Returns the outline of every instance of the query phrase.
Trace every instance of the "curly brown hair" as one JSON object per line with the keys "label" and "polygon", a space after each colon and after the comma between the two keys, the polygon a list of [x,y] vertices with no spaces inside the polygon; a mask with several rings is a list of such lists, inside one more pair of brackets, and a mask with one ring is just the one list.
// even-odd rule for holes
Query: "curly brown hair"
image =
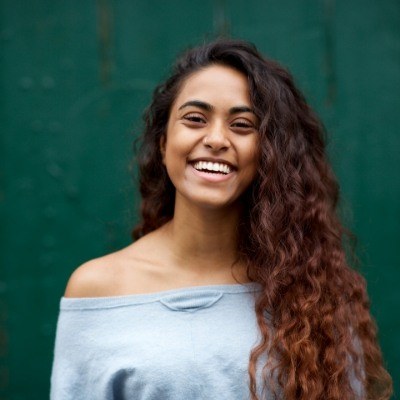
{"label": "curly brown hair", "polygon": [[[194,72],[214,64],[228,66],[242,72],[248,79],[251,103],[259,120],[259,160],[257,176],[242,198],[246,206],[240,222],[239,255],[246,264],[249,278],[261,284],[263,289],[256,302],[256,314],[262,337],[260,342],[251,352],[249,363],[250,387],[251,399],[260,399],[258,382],[261,375],[264,389],[268,381],[276,399],[279,395],[288,400],[349,400],[360,398],[379,400],[388,399],[392,392],[392,381],[384,366],[378,341],[376,324],[370,314],[370,308],[365,279],[348,264],[344,248],[350,234],[341,223],[337,215],[339,187],[327,158],[323,127],[295,85],[289,72],[274,61],[264,58],[251,43],[236,40],[220,39],[188,51],[178,60],[169,78],[155,90],[151,104],[145,113],[145,128],[138,157],[140,175],[141,207],[142,220],[134,230],[132,236],[136,239],[158,228],[173,217],[175,192],[162,161],[159,143],[165,133],[171,107],[184,81]],[[261,368],[257,368],[263,360],[267,360]]]}

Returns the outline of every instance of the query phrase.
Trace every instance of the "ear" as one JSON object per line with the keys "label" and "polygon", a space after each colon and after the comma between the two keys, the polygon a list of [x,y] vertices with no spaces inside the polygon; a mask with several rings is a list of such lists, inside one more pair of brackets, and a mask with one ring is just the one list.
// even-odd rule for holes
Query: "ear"
{"label": "ear", "polygon": [[165,161],[166,143],[166,135],[164,134],[160,137],[159,146],[160,146],[160,150],[162,157],[162,161],[165,166]]}

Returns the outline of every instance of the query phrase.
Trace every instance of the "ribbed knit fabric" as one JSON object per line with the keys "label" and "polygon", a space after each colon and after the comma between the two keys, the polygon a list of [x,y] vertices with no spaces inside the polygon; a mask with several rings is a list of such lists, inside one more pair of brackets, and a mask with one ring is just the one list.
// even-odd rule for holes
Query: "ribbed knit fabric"
{"label": "ribbed knit fabric", "polygon": [[256,283],[241,285],[219,285],[185,288],[149,294],[101,298],[62,298],[58,323],[51,386],[51,400],[169,400],[213,399],[218,400],[243,400],[249,398],[248,379],[248,367],[250,351],[258,343],[259,333],[254,308],[256,293],[259,287]]}

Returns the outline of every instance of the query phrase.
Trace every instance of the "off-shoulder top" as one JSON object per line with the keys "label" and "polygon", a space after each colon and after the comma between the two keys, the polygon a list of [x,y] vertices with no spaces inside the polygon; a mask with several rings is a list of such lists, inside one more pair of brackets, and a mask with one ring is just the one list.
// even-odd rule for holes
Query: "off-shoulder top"
{"label": "off-shoulder top", "polygon": [[86,298],[62,298],[57,329],[54,359],[51,381],[51,400],[57,400],[206,400],[243,400],[249,398],[248,377],[248,368],[250,352],[260,339],[254,308],[256,294],[260,287],[254,283],[231,285],[216,285],[176,289],[157,293],[112,297]]}

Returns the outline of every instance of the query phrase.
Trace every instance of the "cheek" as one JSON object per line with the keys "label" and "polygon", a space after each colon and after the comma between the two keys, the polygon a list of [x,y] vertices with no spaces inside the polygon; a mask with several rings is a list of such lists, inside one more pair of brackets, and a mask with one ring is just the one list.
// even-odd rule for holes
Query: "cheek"
{"label": "cheek", "polygon": [[182,157],[181,152],[179,148],[180,146],[175,145],[177,144],[172,144],[168,143],[165,149],[165,151],[164,160],[165,164],[174,164],[178,162],[179,162]]}
{"label": "cheek", "polygon": [[176,178],[184,175],[187,162],[187,149],[182,142],[167,143],[165,150],[164,163],[168,174],[173,183]]}
{"label": "cheek", "polygon": [[256,171],[258,166],[259,154],[259,142],[257,137],[253,138],[251,138],[253,139],[242,146],[243,152],[242,151],[243,157],[243,161],[247,168],[252,171]]}
{"label": "cheek", "polygon": [[183,127],[174,127],[167,134],[167,139],[165,145],[165,158],[166,162],[173,163],[185,163],[195,145],[195,138],[187,132]]}

